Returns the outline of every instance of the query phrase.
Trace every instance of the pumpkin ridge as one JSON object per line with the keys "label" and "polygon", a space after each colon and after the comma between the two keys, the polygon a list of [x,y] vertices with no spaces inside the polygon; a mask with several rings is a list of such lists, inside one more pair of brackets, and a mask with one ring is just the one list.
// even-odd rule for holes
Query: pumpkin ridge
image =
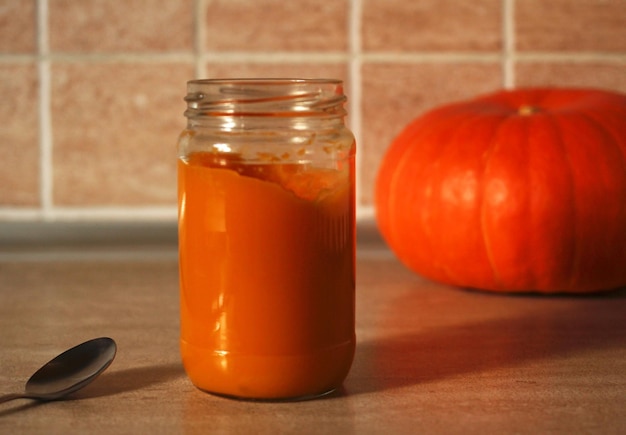
{"label": "pumpkin ridge", "polygon": [[480,227],[485,250],[493,275],[493,280],[496,288],[505,288],[501,274],[494,259],[493,248],[486,221],[488,207],[486,203],[488,199],[486,193],[486,188],[488,184],[485,179],[485,175],[492,162],[492,157],[495,155],[496,149],[503,145],[497,140],[501,131],[507,123],[520,116],[513,108],[507,115],[502,116],[493,132],[491,139],[486,149],[482,171],[481,201],[479,210],[480,218]]}
{"label": "pumpkin ridge", "polygon": [[[626,175],[626,146],[623,146],[620,142],[620,137],[616,133],[612,124],[610,123],[605,123],[598,119],[593,112],[585,111],[581,111],[580,114],[600,127],[598,130],[601,134],[607,136],[609,132],[613,143],[616,145],[618,152],[621,158],[623,168]],[[626,118],[626,110],[624,114]],[[622,203],[626,205],[626,202]]]}
{"label": "pumpkin ridge", "polygon": [[[491,135],[492,139],[496,132],[499,124],[503,117],[508,116],[500,112],[507,110],[504,108],[499,108],[488,115],[489,123],[486,122],[485,113],[464,113],[464,119],[459,123],[452,123],[454,132],[450,137],[449,146],[453,146],[457,143],[459,138],[467,137],[469,132],[471,135],[471,130],[477,126],[483,126],[483,124],[496,124]],[[484,193],[482,185],[485,163],[485,159],[479,158],[480,164],[476,173],[477,181],[473,191],[477,198],[476,203],[484,200]],[[498,275],[489,253],[484,237],[480,237],[482,243],[480,247],[482,251],[481,255],[486,259],[493,276],[498,282]],[[463,276],[462,269],[459,274],[459,265],[456,264],[453,272],[446,268],[446,273],[451,277],[450,281],[457,285],[467,278]],[[477,212],[478,217],[477,221],[481,223],[480,212]],[[437,236],[431,234],[431,238]],[[474,248],[479,249],[478,244]],[[461,270],[464,266],[465,265],[461,265]]]}
{"label": "pumpkin ridge", "polygon": [[568,274],[569,278],[566,287],[571,289],[574,283],[576,275],[576,271],[580,263],[581,251],[579,240],[580,237],[579,232],[578,218],[580,214],[579,210],[580,206],[577,199],[576,184],[571,156],[568,147],[563,138],[563,129],[560,123],[561,113],[557,115],[550,113],[547,116],[558,133],[556,136],[563,151],[564,160],[568,167],[567,173],[570,181],[570,197],[572,201],[572,207],[573,215],[570,223],[573,227],[573,240],[574,246],[569,259],[570,266]]}
{"label": "pumpkin ridge", "polygon": [[[552,133],[550,143],[559,149],[561,158],[557,167],[562,167],[567,169],[560,172],[566,175],[567,184],[565,185],[566,189],[559,203],[564,204],[569,204],[565,212],[568,216],[563,216],[564,221],[571,222],[569,234],[560,234],[563,238],[558,240],[558,247],[548,245],[545,249],[549,253],[548,249],[557,249],[556,257],[562,260],[556,265],[552,266],[554,271],[563,271],[563,275],[567,281],[565,288],[571,288],[577,268],[577,259],[582,251],[577,237],[578,231],[577,224],[577,217],[580,213],[580,206],[576,189],[576,183],[570,151],[564,137],[564,128],[561,124],[563,113],[558,110],[549,110],[543,118],[545,123],[540,130],[550,129]],[[536,276],[542,291],[563,289],[554,288],[554,272],[548,281],[544,277]],[[549,222],[549,217],[556,213],[548,211],[548,215],[539,217]],[[573,241],[573,247],[567,246],[567,241]],[[551,183],[544,183],[548,188],[552,188]],[[558,229],[569,228],[561,224]],[[535,268],[535,275],[539,272],[539,268]],[[538,212],[534,211],[532,215],[537,216]]]}
{"label": "pumpkin ridge", "polygon": [[[524,185],[531,185],[533,177],[532,172],[532,161],[531,140],[529,132],[533,129],[531,125],[533,125],[538,121],[537,113],[542,113],[546,110],[542,105],[538,105],[537,111],[530,116],[517,117],[523,129],[522,137],[524,141],[522,147],[525,152],[526,164],[524,174]],[[534,196],[535,194],[533,190],[530,190],[526,199],[525,210],[525,223],[532,225]],[[540,279],[534,271],[533,263],[529,265],[530,271],[530,278],[525,286],[528,289],[537,287]],[[529,236],[525,238],[525,245],[521,248],[531,252],[533,243]]]}
{"label": "pumpkin ridge", "polygon": [[[397,211],[396,204],[398,197],[393,193],[401,190],[397,187],[398,179],[401,174],[401,162],[406,159],[406,148],[397,143],[398,138],[403,137],[407,134],[411,135],[407,137],[412,141],[422,133],[420,126],[426,122],[425,118],[419,117],[404,127],[392,141],[380,166],[378,174],[378,179],[375,195],[378,202],[383,195],[387,204],[385,211],[385,216],[382,216],[381,210],[377,210],[378,216],[378,221],[382,235],[390,245],[395,246],[398,240],[397,232],[394,226],[389,225],[389,222],[397,220]],[[392,169],[388,162],[396,159],[396,163]],[[384,186],[380,181],[386,179],[386,182]],[[400,157],[395,157],[397,153]]]}
{"label": "pumpkin ridge", "polygon": [[[401,190],[397,187],[398,179],[402,173],[401,169],[408,153],[405,147],[399,148],[401,146],[396,143],[396,137],[387,150],[388,155],[382,163],[379,174],[383,175],[392,168],[388,168],[387,162],[392,154],[398,150],[402,151],[388,179],[388,182],[384,193],[389,204],[386,210],[387,215],[384,219],[388,222],[393,220],[397,220],[396,204],[397,196],[392,193]],[[399,133],[397,137],[402,137],[406,134],[411,134],[407,137],[411,142],[424,133],[420,126],[426,123],[427,119],[418,118],[417,121],[412,122]],[[398,239],[395,228],[384,225],[387,227],[382,229],[385,236],[395,245]],[[376,195],[381,195],[382,191],[378,185]]]}
{"label": "pumpkin ridge", "polygon": [[[580,111],[576,114],[590,123],[589,124],[594,126],[594,132],[606,138],[611,138],[601,143],[606,144],[610,142],[616,147],[620,162],[623,169],[622,174],[625,174],[621,179],[622,183],[626,183],[626,147],[622,145],[619,135],[615,132],[613,123],[608,122],[598,119],[594,111]],[[616,222],[626,222],[626,200],[618,201],[618,208]],[[622,257],[612,260],[617,264],[623,264],[626,260],[626,235],[623,241],[617,240],[613,241],[619,246],[623,246]],[[577,277],[573,275],[572,279],[574,282]],[[626,198],[626,192],[621,197]]]}
{"label": "pumpkin ridge", "polygon": [[[598,125],[602,128],[598,129],[604,134],[610,133],[613,142],[617,148],[618,153],[621,157],[622,165],[624,170],[623,173],[626,174],[626,143],[620,143],[620,137],[614,130],[614,126],[611,124],[603,122],[595,116],[596,115],[585,111],[581,113],[594,121]],[[620,222],[626,222],[626,198],[621,203],[621,209],[619,215]],[[626,262],[626,243],[624,243],[624,252],[625,258],[622,259]],[[623,114],[626,119],[626,110]],[[624,181],[626,182],[626,176]]]}
{"label": "pumpkin ridge", "polygon": [[[460,112],[455,104],[429,113],[437,112],[438,116],[435,119],[436,123],[426,115],[423,122],[415,123],[414,127],[415,131],[413,135],[407,137],[403,142],[410,143],[418,139],[422,139],[426,135],[431,135],[433,130],[438,132],[443,131],[451,131],[447,128],[450,123],[455,121],[460,117],[463,123],[468,122],[467,115],[461,110]],[[411,163],[414,154],[410,152],[409,148],[405,148],[405,150],[400,158],[396,162],[395,169],[391,178],[389,190],[394,191],[400,190],[396,186],[399,178],[403,178],[404,172],[404,168]],[[432,253],[433,247],[437,245],[433,240],[436,236],[429,227],[424,225],[421,220],[415,224],[419,225],[428,243],[428,251]],[[433,260],[436,265],[436,269],[445,275],[445,279],[449,282],[453,282],[452,277],[449,271],[441,265],[442,263],[440,257]],[[401,235],[396,234],[398,228],[393,228],[391,238],[396,242]],[[391,213],[397,213],[397,209],[394,198],[389,207]],[[430,166],[435,164],[442,159],[442,149],[437,154],[437,160],[429,162]],[[427,124],[429,129],[420,129],[421,124]],[[451,143],[447,139],[445,143]],[[401,132],[400,136],[404,136]]]}

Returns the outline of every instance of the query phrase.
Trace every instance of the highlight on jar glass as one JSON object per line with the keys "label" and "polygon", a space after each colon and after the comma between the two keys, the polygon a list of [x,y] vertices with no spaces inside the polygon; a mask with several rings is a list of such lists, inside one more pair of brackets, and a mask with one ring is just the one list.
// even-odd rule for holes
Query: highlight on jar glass
{"label": "highlight on jar glass", "polygon": [[178,140],[178,181],[181,354],[186,373],[195,386],[207,392],[237,398],[268,400],[292,400],[319,397],[340,388],[351,367],[355,349],[355,140],[346,125],[342,81],[329,79],[225,79],[221,80],[194,80],[187,83],[187,126]]}

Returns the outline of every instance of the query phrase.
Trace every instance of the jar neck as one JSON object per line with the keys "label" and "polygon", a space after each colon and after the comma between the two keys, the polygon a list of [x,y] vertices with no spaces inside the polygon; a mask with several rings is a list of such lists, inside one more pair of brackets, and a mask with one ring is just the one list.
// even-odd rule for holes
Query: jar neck
{"label": "jar neck", "polygon": [[342,125],[346,114],[344,107],[346,99],[341,81],[328,79],[220,79],[216,80],[194,80],[188,82],[186,95],[187,109],[185,113],[190,127],[207,127],[231,130],[241,130],[277,128],[284,127],[299,129],[318,128],[322,125],[331,126]]}

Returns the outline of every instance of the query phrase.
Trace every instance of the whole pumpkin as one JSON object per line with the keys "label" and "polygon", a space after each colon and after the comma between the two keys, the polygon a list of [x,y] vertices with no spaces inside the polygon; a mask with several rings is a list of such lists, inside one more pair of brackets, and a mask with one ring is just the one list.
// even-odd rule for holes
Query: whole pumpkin
{"label": "whole pumpkin", "polygon": [[593,89],[561,89],[547,88],[504,91],[435,109],[412,121],[391,144],[384,157],[376,179],[375,201],[377,221],[381,234],[400,260],[409,268],[430,279],[457,286],[504,292],[588,293],[626,286],[626,95]]}

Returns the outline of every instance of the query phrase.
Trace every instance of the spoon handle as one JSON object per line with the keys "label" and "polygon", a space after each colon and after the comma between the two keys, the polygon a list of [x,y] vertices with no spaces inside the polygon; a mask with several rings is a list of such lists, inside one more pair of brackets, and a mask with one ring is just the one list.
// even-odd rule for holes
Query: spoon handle
{"label": "spoon handle", "polygon": [[16,399],[25,398],[27,398],[28,397],[23,394],[13,393],[15,394],[8,394],[1,396],[0,397],[0,403],[2,403]]}

